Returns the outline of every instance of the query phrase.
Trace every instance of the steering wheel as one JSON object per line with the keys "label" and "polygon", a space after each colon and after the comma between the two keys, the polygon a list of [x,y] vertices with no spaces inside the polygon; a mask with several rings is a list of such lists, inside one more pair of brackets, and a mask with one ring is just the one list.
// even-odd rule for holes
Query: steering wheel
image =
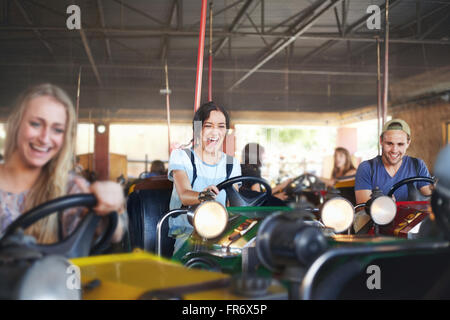
{"label": "steering wheel", "polygon": [[314,175],[309,173],[305,173],[295,178],[287,188],[290,188],[292,193],[299,193],[304,190],[308,188],[313,189],[320,189],[322,184],[323,184],[318,177]]}
{"label": "steering wheel", "polygon": [[[387,195],[387,196],[392,197],[393,194],[397,189],[406,184],[409,184],[415,182],[422,181],[429,182],[433,184],[435,181],[433,178],[421,176],[414,176],[416,177],[412,177],[404,179],[395,184],[389,191]],[[422,195],[418,189],[414,187],[415,188],[408,188],[408,198],[411,198],[413,202],[414,201],[418,201],[417,199],[429,198],[431,196],[426,196]]]}
{"label": "steering wheel", "polygon": [[62,197],[49,201],[38,206],[21,215],[19,218],[9,225],[1,239],[0,243],[15,233],[20,229],[26,229],[37,221],[54,213],[73,207],[85,207],[89,208],[89,212],[80,222],[73,233],[65,239],[50,245],[32,244],[27,244],[27,246],[40,252],[47,255],[62,255],[68,258],[87,256],[90,254],[99,254],[107,248],[110,242],[116,228],[118,220],[118,216],[116,212],[112,212],[108,215],[109,221],[106,229],[92,247],[92,242],[97,226],[101,218],[91,210],[97,203],[95,196],[91,194],[76,194]]}
{"label": "steering wheel", "polygon": [[[237,207],[257,206],[261,206],[268,197],[272,194],[272,190],[269,184],[263,179],[258,177],[246,176],[237,176],[224,181],[217,185],[217,187],[219,190],[225,190],[229,201],[230,202],[230,206]],[[263,185],[265,189],[265,192],[261,193],[254,197],[250,198],[243,195],[236,190],[232,185],[238,182],[243,182],[246,181],[251,181]]]}

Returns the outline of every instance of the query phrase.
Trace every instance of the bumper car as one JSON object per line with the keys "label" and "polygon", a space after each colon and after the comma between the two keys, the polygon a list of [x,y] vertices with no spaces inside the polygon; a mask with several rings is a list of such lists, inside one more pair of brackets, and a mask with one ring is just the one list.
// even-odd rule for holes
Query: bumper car
{"label": "bumper car", "polygon": [[[326,235],[344,232],[348,229],[354,218],[354,207],[348,200],[336,194],[329,194],[326,202],[316,207],[305,196],[299,197],[293,206],[260,206],[271,193],[270,187],[263,179],[251,177],[236,177],[218,185],[219,190],[225,189],[231,206],[226,208],[214,201],[206,201],[192,208],[174,210],[167,213],[159,222],[157,226],[156,253],[163,256],[165,236],[163,228],[168,218],[186,214],[194,230],[191,235],[170,259],[180,262],[188,268],[196,268],[222,272],[233,275],[244,273],[266,277],[271,277],[274,270],[266,264],[262,263],[263,257],[257,254],[256,243],[260,229],[272,224],[273,217],[281,217],[288,220],[294,228],[292,232],[297,232],[297,227],[301,229],[306,225]],[[252,198],[248,198],[236,191],[232,185],[246,180],[250,180],[263,184],[265,191]],[[301,253],[310,257],[315,257],[327,247],[325,239],[318,236],[310,240],[311,243],[303,248],[310,253]],[[325,197],[321,196],[321,202],[325,201]]]}
{"label": "bumper car", "polygon": [[109,213],[107,226],[102,233],[93,241],[97,226],[101,218],[96,215],[90,210],[83,218],[75,230],[70,236],[55,243],[46,245],[37,244],[34,237],[26,235],[23,230],[45,217],[72,207],[83,207],[92,208],[97,204],[94,196],[89,194],[78,194],[64,197],[47,202],[23,214],[6,229],[0,240],[0,299],[77,299],[81,297],[81,292],[77,283],[76,274],[72,275],[77,269],[68,259],[84,256],[99,254],[108,247],[117,225],[118,217],[116,212]]}
{"label": "bumper car", "polygon": [[[284,279],[290,283],[289,298],[297,299],[450,299],[450,279],[449,275],[450,259],[450,213],[448,188],[441,179],[437,184],[430,203],[419,201],[412,201],[396,203],[389,197],[375,195],[369,202],[363,205],[370,214],[369,233],[351,234],[353,216],[351,206],[343,202],[338,205],[347,206],[346,213],[338,220],[336,216],[336,208],[331,209],[332,201],[326,202],[321,211],[321,221],[325,224],[334,224],[333,233],[325,228],[306,229],[304,219],[296,222],[304,227],[294,228],[294,223],[287,217],[280,215],[271,217],[263,222],[256,237],[256,248],[259,261],[275,275],[282,275]],[[323,245],[322,249],[317,252],[302,250],[309,245],[319,246]],[[310,255],[304,253],[314,253]]]}
{"label": "bumper car", "polygon": [[309,202],[315,206],[319,206],[324,203],[324,197],[326,196],[327,190],[325,184],[316,176],[309,173],[305,173],[293,179],[291,183],[283,190],[288,197],[286,201],[287,203],[292,204],[299,201],[302,196],[306,198]]}
{"label": "bumper car", "polygon": [[[389,197],[375,196],[364,205],[371,218],[373,233],[352,235],[351,229],[354,222],[355,208],[348,200],[338,196],[330,199],[318,208],[301,201],[295,208],[283,207],[278,208],[249,206],[224,208],[215,202],[208,201],[187,213],[197,231],[191,236],[201,243],[190,242],[184,245],[203,249],[187,251],[192,268],[183,267],[182,257],[171,260],[138,249],[130,253],[114,254],[100,254],[105,247],[112,232],[107,230],[96,243],[92,241],[98,219],[94,214],[88,214],[72,235],[54,245],[40,246],[20,231],[50,213],[66,209],[71,206],[95,206],[95,199],[89,195],[79,195],[75,198],[58,199],[42,205],[25,214],[8,228],[0,240],[0,294],[3,299],[224,299],[430,299],[450,298],[450,177],[447,170],[450,151],[449,147],[439,158],[434,172],[439,179],[429,203],[407,203],[408,209],[423,212],[397,233],[384,232],[405,209],[405,203],[393,203]],[[417,219],[422,215],[426,217],[420,225],[416,236],[401,235]],[[205,218],[205,212],[213,212],[223,224],[218,228]],[[261,199],[240,199],[255,204]],[[115,218],[112,214],[109,225],[113,228]],[[211,265],[219,268],[220,272],[212,272]]]}
{"label": "bumper car", "polygon": [[[450,159],[450,147],[446,147],[438,156],[435,167],[435,174],[438,179],[430,201],[417,200],[393,203],[389,197],[375,196],[367,203],[362,205],[370,216],[369,234],[337,235],[330,238],[329,248],[309,266],[302,280],[298,296],[304,299],[450,299],[450,278],[449,274],[450,260],[450,177],[448,167]],[[405,184],[423,180],[433,182],[429,178],[415,177],[400,182],[391,189],[389,196],[398,188]]]}
{"label": "bumper car", "polygon": [[[271,186],[262,178],[241,176],[229,179],[216,186],[220,190],[225,190],[230,206],[226,208],[217,202],[209,200],[191,208],[169,211],[159,222],[157,228],[157,254],[163,255],[163,250],[165,238],[163,227],[169,217],[173,217],[183,214],[187,215],[189,221],[195,230],[180,249],[173,255],[172,260],[178,261],[190,268],[197,268],[223,272],[231,274],[241,273],[243,261],[247,260],[248,250],[254,240],[261,221],[274,213],[293,210],[286,206],[263,206],[271,194]],[[243,194],[237,191],[233,185],[245,181],[250,181],[259,183],[263,186],[265,191],[260,193]],[[244,269],[249,268],[244,265]]]}
{"label": "bumper car", "polygon": [[424,198],[416,188],[409,188],[414,191],[408,197],[412,200],[404,201],[392,201],[392,196],[397,189],[405,185],[410,185],[416,182],[423,181],[433,184],[436,182],[433,178],[417,176],[405,179],[399,182],[392,187],[386,196],[383,196],[379,189],[373,189],[371,199],[366,203],[355,206],[356,209],[360,208],[364,208],[367,215],[364,215],[367,219],[361,218],[363,222],[359,222],[359,226],[355,227],[356,233],[361,233],[378,234],[412,239],[420,236],[419,231],[423,222],[426,226],[432,214],[431,204],[429,200],[423,200]]}
{"label": "bumper car", "polygon": [[[327,198],[332,197],[337,193],[348,200],[354,205],[356,204],[354,189],[354,176],[348,176],[340,178],[338,180],[334,187],[327,187],[325,183],[316,176],[309,173],[305,173],[293,179],[292,181],[283,191],[287,194],[288,198],[286,201],[288,204],[293,205],[302,197],[306,198],[308,202],[309,202],[316,207],[323,205]],[[328,197],[328,193],[333,193]]]}
{"label": "bumper car", "polygon": [[[25,213],[8,227],[0,239],[0,298],[10,300],[28,300],[131,299],[211,299],[218,300],[243,299],[249,297],[239,293],[239,285],[228,275],[200,270],[193,270],[138,249],[130,253],[105,254],[117,224],[117,213],[108,214],[107,225],[103,232],[95,239],[95,235],[100,218],[91,211],[86,215],[72,234],[54,244],[44,245],[37,244],[33,237],[24,234],[23,230],[48,215],[74,207],[85,207],[90,209],[96,205],[95,196],[88,194],[79,194],[59,198],[43,204]],[[283,296],[283,290],[279,285],[268,283],[263,293],[267,298]],[[261,296],[260,290],[257,295]]]}
{"label": "bumper car", "polygon": [[[191,238],[174,258],[189,267],[198,267],[233,274],[255,274],[280,280],[284,284],[290,299],[413,299],[450,297],[450,280],[447,269],[450,265],[449,220],[450,210],[448,203],[450,196],[443,185],[438,183],[431,202],[421,200],[396,202],[390,197],[395,190],[405,184],[421,181],[435,182],[427,177],[415,177],[402,181],[394,186],[387,197],[375,190],[367,203],[356,206],[340,195],[328,195],[328,200],[318,206],[299,205],[293,208],[268,208],[268,212],[263,213],[265,208],[244,207],[227,209],[229,216],[221,221],[228,221],[227,227],[221,226],[212,239],[208,239],[195,231]],[[355,211],[362,207],[366,210],[368,220],[363,229],[354,232]]]}

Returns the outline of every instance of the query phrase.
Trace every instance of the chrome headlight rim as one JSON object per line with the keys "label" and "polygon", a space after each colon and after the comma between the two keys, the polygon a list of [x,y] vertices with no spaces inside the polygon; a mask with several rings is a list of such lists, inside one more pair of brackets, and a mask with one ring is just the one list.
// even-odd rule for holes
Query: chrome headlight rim
{"label": "chrome headlight rim", "polygon": [[[321,219],[320,219],[325,226],[326,227],[334,230],[335,233],[342,233],[348,230],[353,224],[355,217],[355,210],[353,204],[347,199],[341,196],[336,196],[326,201],[323,205],[321,209]],[[337,229],[332,226],[328,217],[326,214],[329,211],[325,210],[331,205],[333,201],[339,201],[346,205],[347,205],[351,212],[351,217],[345,225],[345,229],[344,227]]]}
{"label": "chrome headlight rim", "polygon": [[[228,221],[229,217],[228,212],[224,206],[220,202],[212,200],[208,200],[201,203],[190,213],[193,227],[197,234],[202,238],[208,240],[215,239],[222,235],[228,225]],[[211,210],[218,210],[216,217],[220,220],[214,220],[214,222],[219,222],[217,229],[213,232],[208,232],[210,231],[203,228],[217,227],[212,224],[214,217],[211,217]],[[221,217],[220,214],[224,214]],[[206,220],[202,220],[206,218]]]}
{"label": "chrome headlight rim", "polygon": [[26,271],[21,279],[17,289],[17,298],[21,300],[81,300],[82,296],[81,283],[81,275],[78,267],[62,256],[56,255],[50,255],[34,261]]}
{"label": "chrome headlight rim", "polygon": [[[372,201],[370,201],[366,206],[367,210],[370,215],[372,220],[376,225],[385,226],[391,223],[395,219],[397,211],[397,207],[396,203],[392,198],[388,196],[383,195],[370,200]],[[379,217],[376,210],[378,205],[379,205],[380,201],[386,201],[386,204],[392,205],[391,218],[388,219],[384,218],[379,218]]]}

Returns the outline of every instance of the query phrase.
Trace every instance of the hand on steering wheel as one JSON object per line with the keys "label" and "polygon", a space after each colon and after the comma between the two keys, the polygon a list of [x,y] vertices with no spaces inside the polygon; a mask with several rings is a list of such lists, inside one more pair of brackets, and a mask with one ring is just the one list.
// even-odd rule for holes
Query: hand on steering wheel
{"label": "hand on steering wheel", "polygon": [[[395,191],[405,184],[409,184],[420,181],[428,182],[434,185],[435,181],[433,178],[421,176],[414,176],[416,177],[412,177],[404,179],[395,184],[389,191],[387,195],[387,196],[392,197]],[[412,201],[417,201],[420,199],[426,198],[426,199],[431,197],[431,195],[428,196],[422,195],[420,191],[415,188],[414,189],[413,188],[414,192],[413,194],[408,194],[408,198],[412,198]]]}
{"label": "hand on steering wheel", "polygon": [[0,240],[0,243],[13,234],[19,229],[25,229],[39,220],[57,212],[73,207],[88,207],[90,210],[78,225],[74,232],[65,239],[54,244],[47,245],[29,244],[28,246],[41,252],[48,255],[63,255],[68,258],[86,256],[90,254],[98,254],[107,248],[112,238],[118,222],[118,216],[116,212],[112,212],[108,215],[109,221],[107,228],[92,247],[92,242],[100,217],[94,213],[91,209],[97,205],[97,200],[95,196],[91,194],[74,194],[49,201],[38,206],[23,214],[8,227]]}
{"label": "hand on steering wheel", "polygon": [[[230,204],[230,206],[237,207],[257,206],[261,206],[272,193],[272,190],[269,184],[263,179],[258,177],[244,176],[238,176],[227,180],[217,185],[218,190],[225,190]],[[261,193],[254,197],[250,198],[243,195],[238,192],[233,186],[234,183],[249,181],[262,184],[265,188],[265,192]]]}

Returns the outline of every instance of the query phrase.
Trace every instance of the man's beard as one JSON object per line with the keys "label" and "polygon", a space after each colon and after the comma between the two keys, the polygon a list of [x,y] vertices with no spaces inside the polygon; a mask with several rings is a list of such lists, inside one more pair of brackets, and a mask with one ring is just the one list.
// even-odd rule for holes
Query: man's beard
{"label": "man's beard", "polygon": [[383,156],[386,161],[387,162],[391,165],[395,165],[402,161],[403,157],[403,154],[398,154],[398,156],[393,159],[390,157],[388,153],[383,153]]}

